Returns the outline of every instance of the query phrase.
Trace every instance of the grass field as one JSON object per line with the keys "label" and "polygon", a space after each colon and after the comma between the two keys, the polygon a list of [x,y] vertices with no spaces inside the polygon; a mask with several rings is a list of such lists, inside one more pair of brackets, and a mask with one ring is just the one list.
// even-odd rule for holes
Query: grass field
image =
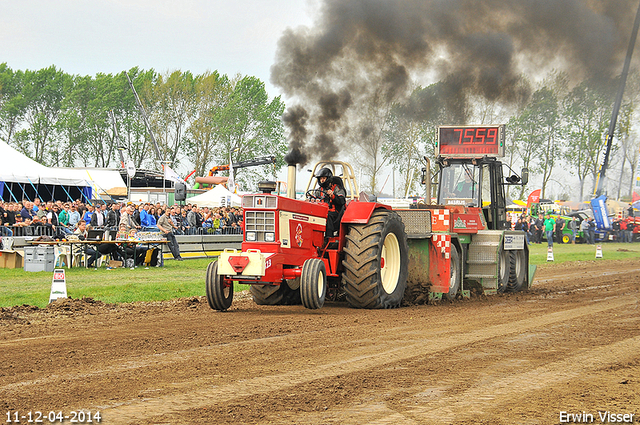
{"label": "grass field", "polygon": [[[205,295],[205,269],[212,259],[192,259],[181,262],[166,260],[164,268],[149,268],[139,267],[133,270],[122,268],[108,270],[104,268],[96,269],[75,268],[66,271],[67,290],[68,296],[73,298],[90,297],[110,303],[117,303],[139,301],[154,301],[185,297]],[[0,269],[0,307],[8,307],[25,304],[43,307],[47,305],[53,276],[51,272],[25,272],[20,269]],[[595,260],[596,246],[590,245],[556,245],[554,247],[554,263],[560,263],[570,261]],[[603,259],[599,261],[640,257],[640,244],[602,243]],[[547,263],[547,247],[545,243],[538,245],[530,245],[530,263],[538,265]],[[246,289],[246,286],[236,286],[236,291]]]}

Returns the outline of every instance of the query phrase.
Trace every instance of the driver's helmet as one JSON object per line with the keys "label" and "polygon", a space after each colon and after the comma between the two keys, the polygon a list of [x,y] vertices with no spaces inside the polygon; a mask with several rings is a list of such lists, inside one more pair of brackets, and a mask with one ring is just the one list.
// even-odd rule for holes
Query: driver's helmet
{"label": "driver's helmet", "polygon": [[[318,180],[319,185],[324,188],[328,187],[330,183],[330,179],[329,178],[333,176],[333,175],[332,171],[328,168],[324,167],[325,168],[320,169],[315,176]],[[324,183],[320,183],[320,178],[322,177],[327,177],[327,178]]]}

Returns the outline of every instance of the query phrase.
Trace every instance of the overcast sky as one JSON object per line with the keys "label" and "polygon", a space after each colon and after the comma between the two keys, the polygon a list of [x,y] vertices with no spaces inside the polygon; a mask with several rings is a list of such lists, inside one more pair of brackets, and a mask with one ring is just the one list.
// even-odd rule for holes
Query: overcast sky
{"label": "overcast sky", "polygon": [[14,70],[39,69],[54,65],[68,74],[93,75],[100,73],[118,73],[136,66],[161,72],[179,70],[200,74],[208,70],[215,70],[230,76],[237,74],[258,76],[264,82],[271,97],[280,94],[269,82],[269,69],[273,62],[278,39],[286,28],[312,24],[313,0],[182,0],[178,1],[156,0],[3,0],[0,4],[0,63],[5,62]]}

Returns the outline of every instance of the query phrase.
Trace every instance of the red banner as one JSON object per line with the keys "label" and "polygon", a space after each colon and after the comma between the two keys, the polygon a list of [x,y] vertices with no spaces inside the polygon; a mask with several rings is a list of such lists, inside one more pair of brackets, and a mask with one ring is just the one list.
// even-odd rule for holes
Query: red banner
{"label": "red banner", "polygon": [[532,204],[539,203],[540,199],[541,189],[539,189],[532,192],[531,192],[528,198],[527,203],[527,208],[529,208]]}
{"label": "red banner", "polygon": [[640,195],[639,195],[634,191],[632,195],[632,203],[634,203],[639,200],[640,200]]}

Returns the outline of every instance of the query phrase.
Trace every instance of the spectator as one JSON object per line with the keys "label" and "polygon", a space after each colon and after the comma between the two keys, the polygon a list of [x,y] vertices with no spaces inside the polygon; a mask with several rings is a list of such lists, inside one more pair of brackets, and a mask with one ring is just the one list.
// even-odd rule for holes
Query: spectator
{"label": "spectator", "polygon": [[139,217],[140,221],[139,222],[141,227],[143,231],[148,231],[152,226],[149,212],[148,212],[150,207],[148,203],[147,204],[141,205],[139,207]]}
{"label": "spectator", "polygon": [[3,203],[0,203],[0,236],[13,236],[13,231],[8,228],[9,224],[7,220],[7,213],[6,208],[10,208],[8,206]]}
{"label": "spectator", "polygon": [[80,214],[77,210],[77,206],[73,203],[70,208],[68,225],[72,230],[76,229],[78,224],[81,219],[81,215]]}
{"label": "spectator", "polygon": [[7,203],[7,205],[4,212],[4,216],[3,223],[5,223],[5,225],[12,226],[16,225],[16,212],[18,207],[18,203]]}
{"label": "spectator", "polygon": [[173,231],[175,235],[183,235],[181,215],[179,213],[179,207],[178,207],[174,205],[169,211],[168,209],[170,216],[170,218],[173,224]]}
{"label": "spectator", "polygon": [[34,200],[34,201],[31,208],[33,212],[37,214],[40,210],[41,206],[41,201],[37,196]]}
{"label": "spectator", "polygon": [[553,239],[555,228],[555,223],[554,219],[549,215],[551,214],[547,214],[546,218],[544,221],[544,226],[546,234],[548,247],[552,247],[553,245]]}
{"label": "spectator", "polygon": [[621,219],[617,218],[612,221],[612,229],[614,233],[614,240],[619,243],[621,239],[624,239],[620,237],[621,233],[620,223]]}
{"label": "spectator", "polygon": [[34,215],[31,207],[31,203],[28,201],[23,201],[23,207],[20,213],[21,220],[24,222],[27,218],[28,219],[32,220]]}
{"label": "spectator", "polygon": [[596,244],[595,243],[595,236],[596,224],[594,219],[590,217],[588,220],[588,224],[589,242],[592,245]]}
{"label": "spectator", "polygon": [[140,220],[140,210],[142,209],[142,205],[137,206],[139,207],[133,207],[133,212],[132,216],[134,220],[137,225],[140,225],[141,221]]}
{"label": "spectator", "polygon": [[149,207],[149,210],[147,214],[147,223],[146,230],[149,231],[159,231],[158,227],[157,226],[157,222],[154,212],[155,214],[155,208],[153,207]]}
{"label": "spectator", "polygon": [[556,219],[556,238],[558,243],[561,244],[563,243],[562,238],[563,240],[563,231],[566,225],[566,223],[564,219],[559,215]]}
{"label": "spectator", "polygon": [[86,206],[87,210],[84,214],[82,218],[83,222],[84,220],[86,224],[90,224],[92,216],[93,216],[94,208],[92,205],[88,205]]}
{"label": "spectator", "polygon": [[578,225],[577,224],[576,218],[574,215],[569,222],[568,225],[569,230],[572,232],[571,239],[571,243],[575,245],[575,241],[577,232]]}
{"label": "spectator", "polygon": [[168,246],[174,258],[179,261],[182,261],[182,258],[180,254],[179,247],[174,234],[173,233],[174,226],[172,221],[167,211],[160,217],[157,226],[160,231],[167,240],[168,242]]}
{"label": "spectator", "polygon": [[543,213],[539,213],[538,217],[535,221],[535,241],[537,244],[541,244],[542,237],[542,233],[544,228],[544,224]]}
{"label": "spectator", "polygon": [[120,203],[112,203],[111,208],[107,214],[106,222],[106,226],[111,229],[114,230],[118,229],[119,224],[120,220]]}
{"label": "spectator", "polygon": [[633,233],[635,229],[636,225],[634,221],[632,220],[627,223],[627,241],[628,243],[632,243],[633,241]]}
{"label": "spectator", "polygon": [[102,211],[100,207],[96,207],[95,212],[91,216],[89,224],[94,228],[102,228],[105,226],[106,220],[105,216]]}
{"label": "spectator", "polygon": [[[86,221],[82,220],[78,222],[78,226],[74,233],[78,236],[80,240],[86,240],[88,234],[88,230],[90,230],[90,225],[88,228]],[[97,251],[88,245],[84,245],[84,252],[87,256],[87,260],[86,264],[87,268],[92,266],[97,257]]]}
{"label": "spectator", "polygon": [[125,228],[127,232],[132,232],[130,231],[138,228],[137,224],[133,218],[134,208],[130,205],[123,209],[121,215],[119,224],[121,227],[124,223]]}

